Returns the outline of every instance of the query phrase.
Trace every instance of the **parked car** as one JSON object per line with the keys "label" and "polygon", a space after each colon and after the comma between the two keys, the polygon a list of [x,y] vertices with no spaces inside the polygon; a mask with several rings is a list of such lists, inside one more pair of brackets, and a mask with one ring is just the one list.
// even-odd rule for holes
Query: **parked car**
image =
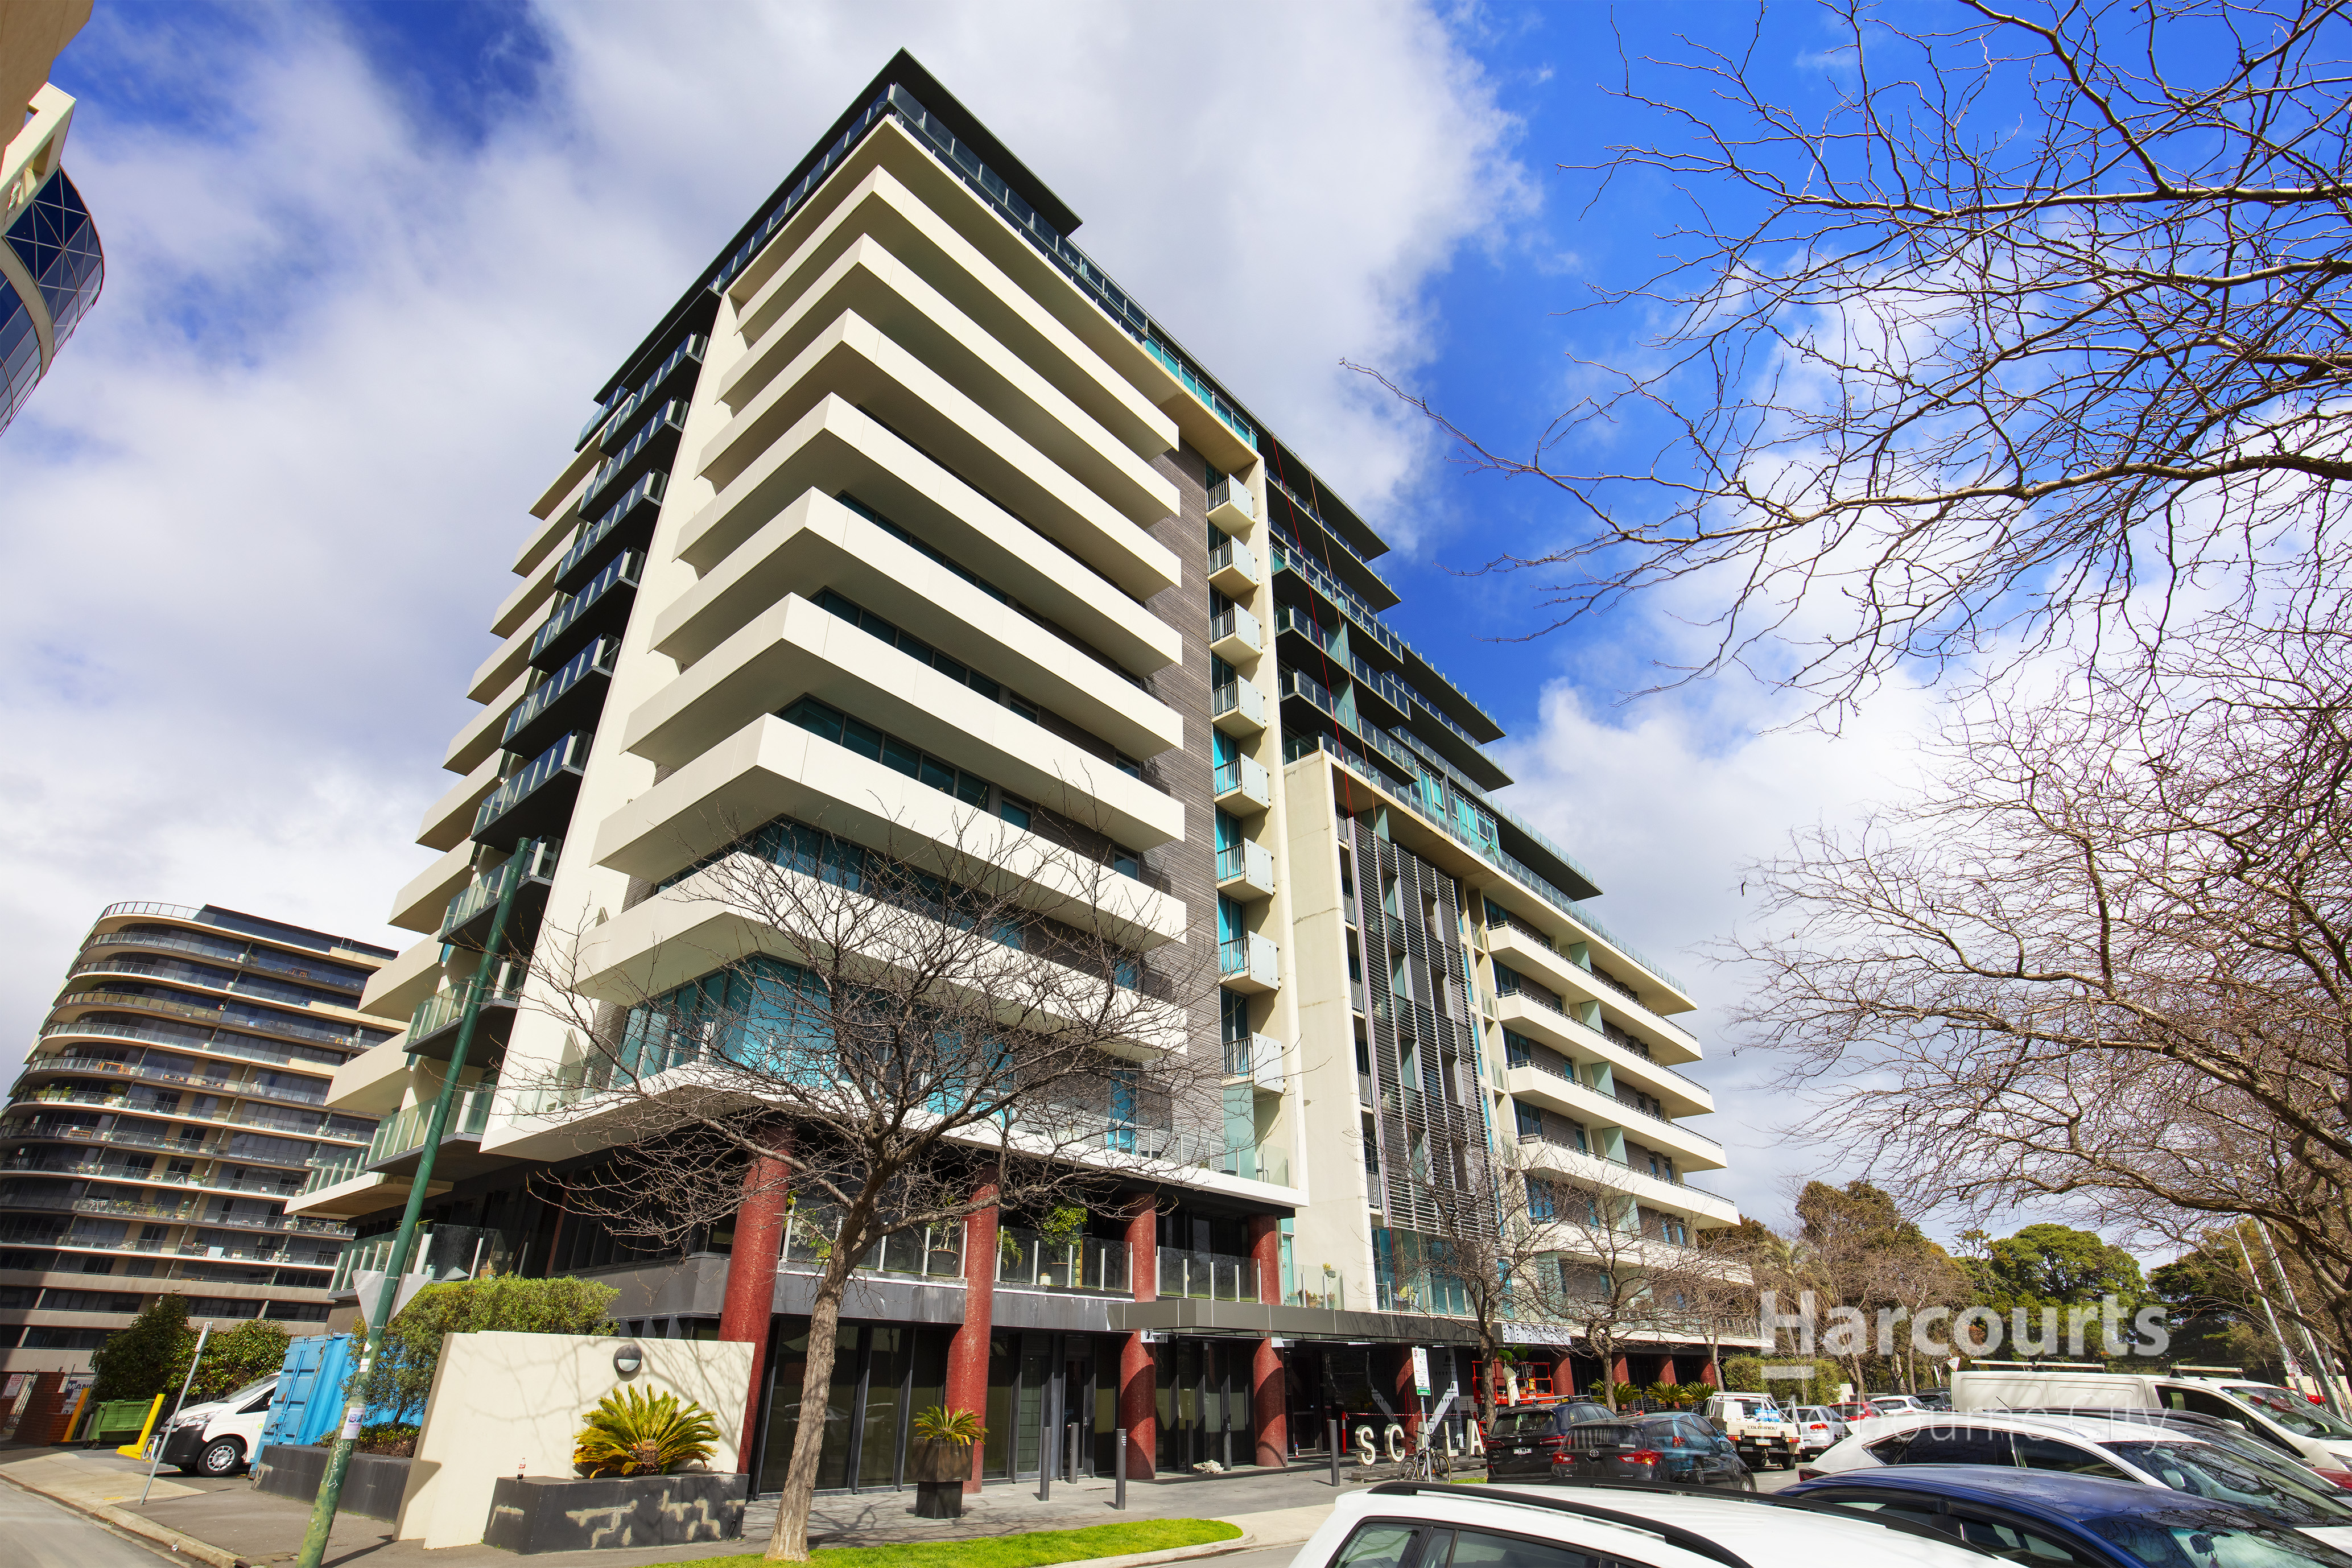
{"label": "parked car", "polygon": [[1562,1449],[1569,1428],[1583,1422],[1613,1420],[1616,1414],[1599,1402],[1574,1400],[1554,1404],[1506,1407],[1496,1411],[1486,1439],[1489,1479],[1520,1476],[1541,1481],[1549,1478],[1552,1459]]}
{"label": "parked car", "polygon": [[1950,1411],[1955,1408],[1950,1390],[1939,1388],[1921,1391],[1914,1396],[1920,1405],[1930,1410]]}
{"label": "parked car", "polygon": [[1596,1562],[1658,1568],[1720,1568],[1736,1562],[1756,1568],[1823,1568],[1824,1564],[1867,1563],[1875,1568],[1983,1568],[1983,1555],[1902,1519],[1873,1520],[1859,1512],[1776,1508],[1769,1500],[1724,1491],[1685,1491],[1651,1487],[1459,1487],[1437,1483],[1391,1482],[1339,1496],[1321,1526],[1291,1560],[1290,1568],[1591,1568]]}
{"label": "parked car", "polygon": [[2300,1465],[2247,1445],[2231,1447],[2192,1434],[2123,1420],[1977,1412],[1959,1415],[1933,1414],[1886,1424],[1837,1445],[1805,1468],[1807,1477],[1824,1478],[1885,1468],[1965,1466],[2086,1475],[2173,1489],[2247,1508],[2273,1521],[2295,1527],[2345,1528],[2352,1540],[2352,1498]]}
{"label": "parked car", "polygon": [[2102,1477],[2010,1468],[1924,1466],[1856,1471],[1799,1484],[1770,1500],[1789,1508],[1904,1520],[1999,1557],[2032,1563],[2103,1568],[2352,1568],[2352,1552],[2308,1530],[2280,1524],[2234,1504]]}
{"label": "parked car", "polygon": [[1900,1394],[1877,1394],[1867,1396],[1866,1403],[1874,1413],[1881,1415],[1892,1415],[1923,1410],[1927,1408],[1916,1396]]}
{"label": "parked car", "polygon": [[1733,1443],[1705,1420],[1687,1414],[1667,1413],[1580,1424],[1570,1428],[1549,1467],[1549,1479],[1556,1482],[1631,1482],[1756,1490],[1756,1481]]}
{"label": "parked car", "polygon": [[1725,1393],[1709,1397],[1700,1408],[1699,1414],[1731,1440],[1751,1469],[1793,1467],[1799,1458],[1797,1426],[1769,1395],[1751,1393]]}
{"label": "parked car", "polygon": [[160,1461],[187,1473],[215,1478],[229,1477],[245,1469],[258,1448],[258,1442],[278,1380],[275,1373],[236,1390],[220,1400],[186,1406],[151,1442],[160,1446]]}
{"label": "parked car", "polygon": [[2284,1451],[2252,1434],[2243,1423],[2184,1410],[2116,1409],[2075,1406],[2019,1410],[2015,1414],[2132,1421],[2158,1429],[2179,1431],[2305,1469],[2336,1487],[2352,1489],[2352,1470],[2311,1464],[2308,1460],[2289,1457]]}
{"label": "parked car", "polygon": [[1809,1457],[1823,1451],[1851,1434],[1851,1426],[1830,1407],[1816,1405],[1799,1405],[1793,1411],[1799,1432],[1799,1445],[1801,1455]]}
{"label": "parked car", "polygon": [[2179,1410],[2236,1422],[2250,1434],[2316,1468],[2352,1471],[2352,1427],[2294,1390],[2241,1376],[2114,1373],[2088,1371],[2000,1370],[1954,1373],[1954,1401],[1958,1411],[1998,1410],[2055,1405]]}

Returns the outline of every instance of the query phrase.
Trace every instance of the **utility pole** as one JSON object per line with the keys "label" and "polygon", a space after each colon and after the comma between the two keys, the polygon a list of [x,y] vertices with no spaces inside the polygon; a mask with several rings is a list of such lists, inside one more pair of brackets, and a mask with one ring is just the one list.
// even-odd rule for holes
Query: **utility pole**
{"label": "utility pole", "polygon": [[422,1206],[478,1021],[483,994],[501,944],[527,858],[540,847],[538,839],[520,841],[501,868],[502,886],[480,963],[471,979],[446,1076],[430,1117],[383,1286],[370,1313],[366,1341],[349,1385],[351,1392],[295,1568],[320,1568],[365,1409],[362,1389],[375,1359],[381,1354],[392,1309],[412,1258]]}

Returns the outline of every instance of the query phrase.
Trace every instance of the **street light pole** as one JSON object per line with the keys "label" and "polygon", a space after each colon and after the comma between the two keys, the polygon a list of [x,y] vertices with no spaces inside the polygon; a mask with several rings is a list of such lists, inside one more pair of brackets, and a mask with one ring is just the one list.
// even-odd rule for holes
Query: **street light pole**
{"label": "street light pole", "polygon": [[505,932],[526,859],[539,846],[537,839],[520,842],[501,869],[502,886],[479,965],[471,980],[444,1081],[425,1129],[424,1143],[383,1286],[369,1316],[368,1331],[361,1357],[352,1375],[345,1409],[295,1568],[320,1568],[365,1407],[362,1392],[375,1359],[380,1355],[399,1284],[411,1261],[421,1209],[477,1025],[483,994]]}

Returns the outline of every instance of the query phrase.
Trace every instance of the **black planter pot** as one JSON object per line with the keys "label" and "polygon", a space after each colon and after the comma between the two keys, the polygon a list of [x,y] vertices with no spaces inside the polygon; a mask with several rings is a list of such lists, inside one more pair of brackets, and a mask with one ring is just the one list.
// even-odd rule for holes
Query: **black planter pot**
{"label": "black planter pot", "polygon": [[740,1474],[686,1472],[667,1475],[584,1479],[502,1477],[496,1485],[482,1543],[520,1553],[607,1548],[664,1546],[740,1538],[748,1478]]}
{"label": "black planter pot", "polygon": [[959,1519],[962,1517],[963,1480],[960,1478],[950,1481],[918,1481],[915,1515],[919,1518]]}

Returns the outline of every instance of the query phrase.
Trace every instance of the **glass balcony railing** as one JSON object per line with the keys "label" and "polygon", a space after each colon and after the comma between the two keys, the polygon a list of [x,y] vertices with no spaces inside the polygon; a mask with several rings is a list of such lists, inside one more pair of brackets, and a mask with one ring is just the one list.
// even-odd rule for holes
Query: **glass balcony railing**
{"label": "glass balcony railing", "polygon": [[593,733],[574,731],[562,739],[500,785],[478,808],[473,836],[479,839],[489,826],[551,780],[567,772],[576,774],[583,769]]}
{"label": "glass balcony railing", "polygon": [[643,552],[630,551],[607,564],[577,593],[560,601],[533,638],[527,657],[533,661],[580,621],[598,603],[617,587],[635,588],[644,564]]}
{"label": "glass balcony railing", "polygon": [[215,1033],[208,1037],[187,1037],[163,1028],[86,1019],[49,1023],[42,1026],[39,1037],[66,1036],[118,1038],[163,1046],[177,1051],[226,1056],[266,1064],[331,1073],[341,1058],[321,1061],[313,1058],[295,1055],[289,1048],[232,1035]]}
{"label": "glass balcony railing", "polygon": [[[870,1247],[856,1267],[861,1271],[938,1279],[962,1279],[962,1224],[940,1225],[893,1234]],[[780,1263],[789,1270],[815,1270],[831,1256],[834,1237],[838,1234],[837,1219],[817,1224],[810,1211],[795,1208],[787,1228]]]}
{"label": "glass balcony railing", "polygon": [[215,1026],[228,1016],[245,1027],[267,1029],[299,1039],[312,1040],[358,1050],[367,1043],[358,1028],[347,1026],[340,1029],[312,1025],[290,1016],[270,1014],[265,1016],[230,1015],[221,1006],[205,1006],[141,993],[116,991],[102,986],[61,995],[55,1005],[90,1005],[152,1012]]}
{"label": "glass balcony railing", "polygon": [[999,1231],[997,1279],[1000,1284],[1041,1289],[1129,1296],[1129,1253],[1126,1243],[1086,1237],[1066,1242],[1048,1242],[1034,1230],[1003,1226]]}
{"label": "glass balcony railing", "polygon": [[345,992],[354,1002],[364,987],[366,977],[332,965],[315,966],[296,956],[253,945],[170,932],[121,931],[99,935],[85,944],[84,951],[100,946],[128,947],[180,953],[320,987]]}
{"label": "glass balcony railing", "polygon": [[645,474],[593,523],[588,526],[560,561],[553,580],[560,585],[569,582],[574,573],[615,530],[629,522],[640,506],[658,507],[665,496],[667,476],[657,469]]}
{"label": "glass balcony railing", "polygon": [[501,744],[510,749],[515,736],[589,677],[610,679],[619,652],[619,639],[609,635],[597,637],[525,696],[509,713],[502,731]]}
{"label": "glass balcony railing", "polygon": [[365,1172],[366,1150],[353,1150],[331,1158],[315,1162],[299,1190],[303,1194],[318,1191],[360,1176]]}
{"label": "glass balcony railing", "polygon": [[295,1101],[299,1104],[322,1107],[327,1103],[329,1084],[320,1079],[314,1089],[293,1084],[259,1085],[224,1077],[178,1071],[139,1061],[65,1051],[30,1056],[24,1065],[24,1072],[65,1071],[109,1075],[150,1083],[183,1085],[218,1096]]}
{"label": "glass balcony railing", "polygon": [[[413,1015],[407,1037],[412,1043],[421,1041],[457,1022],[463,1014],[467,985],[461,984],[454,988],[439,991],[419,1005]],[[510,963],[501,963],[483,992],[482,1007],[520,1005],[527,971]]]}
{"label": "glass balcony railing", "polygon": [[1162,1247],[1157,1249],[1157,1285],[1160,1297],[1253,1302],[1259,1300],[1258,1264],[1255,1258]]}
{"label": "glass balcony railing", "polygon": [[1374,1281],[1377,1311],[1457,1317],[1471,1316],[1473,1310],[1466,1289],[1460,1280],[1420,1273],[1402,1279],[1383,1278]]}
{"label": "glass balcony railing", "polygon": [[[1209,488],[1205,508],[1211,514],[1228,505],[1237,510],[1245,518],[1255,518],[1255,507],[1253,498],[1246,485],[1228,475]],[[1213,563],[1212,571],[1216,569]]]}
{"label": "glass balcony railing", "polygon": [[1255,557],[1248,546],[1234,539],[1226,539],[1211,551],[1208,559],[1207,573],[1213,579],[1229,571],[1238,571],[1253,586],[1258,582]]}
{"label": "glass balcony railing", "polygon": [[525,853],[524,864],[516,868],[511,859],[477,876],[448,906],[438,934],[443,942],[482,913],[494,908],[500,900],[509,868],[516,869],[525,883],[550,883],[552,879],[563,843],[560,837],[536,841]]}
{"label": "glass balcony railing", "polygon": [[574,447],[584,447],[592,437],[602,438],[606,431],[617,437],[646,402],[659,392],[674,373],[688,363],[700,363],[709,346],[707,337],[690,334],[666,360],[634,390],[617,389],[612,400],[601,407],[582,430]]}
{"label": "glass balcony railing", "polygon": [[683,398],[674,398],[663,405],[629,440],[601,467],[578,503],[583,514],[594,504],[618,476],[655,440],[667,432],[682,431],[688,405]]}
{"label": "glass balcony railing", "polygon": [[[380,1125],[371,1142],[363,1163],[373,1166],[423,1148],[434,1107],[427,1101],[409,1105]],[[443,1136],[478,1136],[486,1128],[497,1085],[493,1084],[461,1092],[453,1107]]]}

